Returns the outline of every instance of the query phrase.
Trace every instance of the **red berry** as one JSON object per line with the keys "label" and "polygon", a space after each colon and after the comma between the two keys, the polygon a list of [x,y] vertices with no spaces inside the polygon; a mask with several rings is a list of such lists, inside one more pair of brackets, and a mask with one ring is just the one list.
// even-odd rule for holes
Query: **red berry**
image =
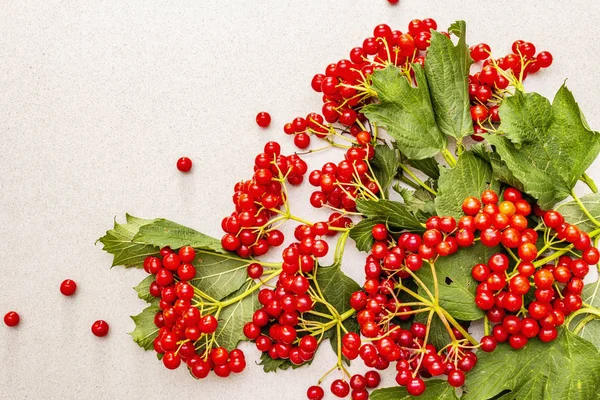
{"label": "red berry", "polygon": [[96,336],[99,337],[103,337],[107,335],[109,330],[109,325],[103,320],[98,320],[93,323],[93,324],[91,328],[92,333]]}
{"label": "red berry", "polygon": [[348,383],[340,379],[336,379],[331,385],[331,392],[336,396],[342,398],[347,397],[350,391],[350,388]]}
{"label": "red berry", "polygon": [[20,317],[18,313],[14,311],[9,311],[4,317],[4,322],[7,326],[12,327],[16,326],[18,325],[20,321]]}
{"label": "red berry", "polygon": [[65,296],[70,296],[74,294],[76,290],[77,287],[76,282],[70,279],[66,279],[61,283],[60,288],[60,292]]}
{"label": "red berry", "polygon": [[324,390],[319,386],[312,386],[308,388],[307,393],[307,399],[310,400],[319,400],[323,399],[324,395]]}
{"label": "red berry", "polygon": [[177,164],[177,169],[182,172],[187,172],[191,170],[192,166],[192,161],[190,158],[186,157],[182,157],[178,159]]}
{"label": "red berry", "polygon": [[256,122],[259,126],[264,128],[268,126],[270,126],[269,125],[271,121],[271,117],[269,113],[265,112],[259,112],[256,117]]}

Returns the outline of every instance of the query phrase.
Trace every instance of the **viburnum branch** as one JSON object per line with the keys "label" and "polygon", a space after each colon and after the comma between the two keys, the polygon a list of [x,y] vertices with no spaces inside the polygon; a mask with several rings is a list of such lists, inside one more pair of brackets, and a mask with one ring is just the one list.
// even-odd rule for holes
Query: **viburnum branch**
{"label": "viburnum branch", "polygon": [[405,172],[420,186],[435,196],[439,194],[429,186],[415,175],[407,166],[400,162],[398,163],[401,169]]}
{"label": "viburnum branch", "polygon": [[588,173],[584,173],[580,178],[580,180],[584,182],[590,189],[594,193],[598,193],[598,189],[593,179],[586,174]]}

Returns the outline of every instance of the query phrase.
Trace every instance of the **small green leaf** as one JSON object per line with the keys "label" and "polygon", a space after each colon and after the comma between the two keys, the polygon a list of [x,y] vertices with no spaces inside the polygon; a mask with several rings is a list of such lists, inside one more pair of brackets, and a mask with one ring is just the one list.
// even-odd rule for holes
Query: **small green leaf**
{"label": "small green leaf", "polygon": [[141,268],[146,257],[159,254],[159,248],[142,241],[133,241],[134,237],[138,232],[141,227],[152,223],[156,220],[146,220],[134,217],[126,213],[126,224],[120,224],[115,221],[113,229],[106,232],[106,235],[97,240],[104,245],[102,249],[114,256],[112,266],[136,267]]}
{"label": "small green leaf", "polygon": [[355,242],[356,246],[359,251],[368,252],[370,251],[374,243],[374,239],[372,235],[372,229],[375,225],[380,224],[386,225],[387,219],[383,217],[375,217],[373,218],[368,218],[364,219],[357,224],[352,227],[350,231],[349,235]]}
{"label": "small green leaf", "polygon": [[133,289],[138,293],[139,298],[149,303],[153,304],[157,304],[160,299],[151,295],[149,290],[150,286],[155,280],[155,275],[149,275]]}
{"label": "small green leaf", "polygon": [[[562,214],[565,219],[565,221],[571,224],[576,225],[581,229],[587,232],[591,232],[597,228],[595,224],[585,215],[577,203],[573,200],[555,207]],[[581,202],[595,219],[600,220],[600,193],[592,193],[580,198]]]}
{"label": "small green leaf", "polygon": [[362,111],[372,123],[382,127],[397,141],[398,147],[409,159],[423,159],[433,156],[446,147],[447,143],[446,136],[440,131],[435,120],[425,73],[420,65],[414,63],[415,79],[418,87],[413,87],[409,81],[399,68],[391,65],[372,74],[372,87],[376,91],[379,102],[362,107]]}
{"label": "small green leaf", "polygon": [[134,331],[130,333],[135,343],[146,350],[150,350],[153,349],[153,342],[158,333],[159,329],[154,322],[155,314],[161,310],[157,305],[151,305],[144,309],[140,314],[131,317],[136,324]]}
{"label": "small green leaf", "polygon": [[166,246],[176,249],[186,246],[192,246],[192,247],[216,252],[226,254],[227,252],[222,248],[220,240],[210,237],[195,230],[181,225],[165,219],[157,219],[150,223],[140,227],[139,232],[134,236],[134,241],[141,242],[162,248]]}
{"label": "small green leaf", "polygon": [[600,150],[600,134],[590,130],[571,92],[563,85],[557,93],[551,106],[547,99],[536,93],[523,93],[518,91],[512,96],[504,100],[499,110],[502,121],[499,129],[505,135],[489,135],[488,142],[495,146],[497,152],[517,179],[522,182],[526,192],[536,198],[543,209],[550,209],[558,202],[568,197],[576,182],[597,157]]}
{"label": "small green leaf", "polygon": [[[464,321],[472,321],[483,317],[484,313],[476,306],[474,301],[477,284],[472,278],[471,273],[472,267],[479,263],[486,263],[491,255],[498,252],[499,248],[490,248],[478,243],[472,246],[459,249],[457,253],[446,257],[440,257],[436,260],[435,265],[439,294],[439,304],[455,318]],[[430,266],[425,264],[416,274],[433,294],[434,288],[434,281]]]}
{"label": "small green leaf", "polygon": [[408,393],[405,387],[398,386],[374,390],[369,397],[372,400],[408,400],[417,398],[420,400],[457,400],[458,398],[455,392],[455,388],[448,384],[447,380],[434,379],[425,381],[426,389],[422,395],[415,397],[409,394]]}
{"label": "small green leaf", "polygon": [[471,135],[473,131],[472,119],[470,113],[470,100],[468,90],[469,83],[468,79],[471,62],[469,48],[466,42],[466,25],[464,21],[457,21],[452,27],[454,34],[460,38],[456,47],[450,38],[441,33],[434,30],[431,31],[431,44],[427,52],[427,61],[425,65],[425,71],[437,123],[441,131],[448,135],[453,137],[460,142],[463,137]]}
{"label": "small green leaf", "polygon": [[480,158],[467,150],[459,156],[457,164],[454,168],[449,168],[443,169],[438,182],[438,195],[435,201],[437,214],[441,216],[452,216],[458,220],[463,215],[461,206],[465,198],[469,196],[474,196],[479,197],[483,191],[487,188],[491,180],[492,173],[490,165]]}
{"label": "small green leaf", "polygon": [[423,231],[424,229],[420,222],[405,204],[389,200],[370,201],[370,200],[359,199],[357,202],[357,210],[368,217],[382,217],[386,218],[389,225],[393,230],[397,230],[406,229],[414,231]]}
{"label": "small green leaf", "polygon": [[528,344],[520,350],[514,350],[506,343],[499,344],[496,350],[490,353],[479,352],[476,367],[467,374],[464,400],[478,400],[494,398],[505,391],[509,391],[501,396],[501,400],[544,399],[581,400],[597,399],[600,392],[600,356],[597,349],[590,343],[566,330],[561,328],[557,339],[549,343],[544,343],[536,339],[530,339]]}
{"label": "small green leaf", "polygon": [[239,289],[248,278],[246,270],[247,266],[252,260],[242,259],[231,253],[223,254],[202,250],[198,250],[196,259],[194,263],[196,267],[196,277],[189,283],[198,288],[208,295],[217,300],[222,299]]}
{"label": "small green leaf", "polygon": [[[583,314],[574,318],[569,325],[570,330],[580,329],[577,334],[581,337],[587,340],[596,346],[600,351],[600,317],[590,314]],[[596,281],[596,282],[585,285],[581,295],[583,302],[592,306],[600,311],[600,280]],[[590,320],[586,322],[579,329],[578,326],[582,321],[582,320],[587,318],[589,316]]]}
{"label": "small green leaf", "polygon": [[[218,318],[218,327],[215,336],[216,340],[220,346],[224,347],[229,351],[234,350],[239,342],[247,339],[243,333],[243,327],[247,322],[251,321],[254,313],[259,307],[258,298],[258,291],[256,290],[241,300],[223,308]],[[221,301],[230,300],[243,293],[256,283],[250,281],[247,285],[243,285],[240,289],[234,292],[229,296]]]}
{"label": "small green leaf", "polygon": [[299,365],[294,364],[288,359],[273,359],[266,353],[262,353],[260,358],[261,362],[259,363],[263,368],[264,372],[276,372],[279,370],[287,370],[291,368],[293,370],[300,368],[304,366],[312,364],[313,358],[309,361]]}
{"label": "small green leaf", "polygon": [[396,174],[399,167],[399,156],[394,148],[391,148],[384,144],[375,145],[375,154],[371,162],[372,167],[376,178],[384,192],[385,197],[387,197],[389,192],[389,187]]}
{"label": "small green leaf", "polygon": [[435,158],[426,158],[421,160],[407,160],[408,164],[414,168],[422,172],[432,179],[437,180],[440,175],[440,171],[439,164]]}

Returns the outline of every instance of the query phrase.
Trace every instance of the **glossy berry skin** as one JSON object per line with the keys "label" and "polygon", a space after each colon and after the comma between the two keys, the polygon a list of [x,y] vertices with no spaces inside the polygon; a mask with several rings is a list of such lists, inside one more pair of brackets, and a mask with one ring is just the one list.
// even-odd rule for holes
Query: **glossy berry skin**
{"label": "glossy berry skin", "polygon": [[11,311],[4,315],[4,323],[9,327],[14,327],[18,325],[20,321],[20,317],[18,313],[14,311]]}
{"label": "glossy berry skin", "polygon": [[308,388],[307,393],[307,399],[310,400],[319,400],[323,399],[324,395],[325,394],[323,389],[319,386],[312,386]]}
{"label": "glossy berry skin", "polygon": [[103,337],[107,335],[109,331],[109,325],[103,320],[98,320],[96,321],[95,321],[91,328],[92,333],[96,336],[99,337]]}
{"label": "glossy berry skin", "polygon": [[339,379],[336,379],[331,385],[331,393],[340,398],[344,398],[348,395],[350,391],[350,387],[348,383]]}
{"label": "glossy berry skin", "polygon": [[70,296],[74,294],[77,288],[76,282],[70,279],[66,279],[61,283],[60,288],[60,292],[65,296]]}
{"label": "glossy berry skin", "polygon": [[192,166],[192,161],[190,158],[186,157],[182,157],[178,159],[177,164],[177,169],[181,172],[188,172],[191,170]]}
{"label": "glossy berry skin", "polygon": [[264,128],[269,126],[271,121],[271,117],[269,113],[265,112],[259,112],[256,117],[256,122],[259,126]]}

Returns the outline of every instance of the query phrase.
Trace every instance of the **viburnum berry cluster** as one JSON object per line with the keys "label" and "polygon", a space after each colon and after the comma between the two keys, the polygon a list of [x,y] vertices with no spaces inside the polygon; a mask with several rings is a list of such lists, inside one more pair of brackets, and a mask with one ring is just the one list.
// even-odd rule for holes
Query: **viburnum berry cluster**
{"label": "viburnum berry cluster", "polygon": [[[566,222],[560,213],[553,210],[543,212],[522,198],[522,193],[514,188],[507,188],[504,193],[504,200],[498,205],[498,195],[492,190],[485,191],[480,200],[474,197],[467,198],[462,207],[466,215],[462,219],[470,221],[473,230],[480,231],[480,240],[485,246],[495,247],[501,244],[508,254],[500,253],[493,254],[486,262],[475,265],[472,270],[473,279],[479,282],[475,299],[477,306],[486,312],[486,320],[494,324],[491,335],[486,335],[482,340],[482,350],[489,351],[495,349],[497,342],[508,342],[512,348],[519,349],[526,345],[528,340],[537,336],[543,342],[553,341],[558,336],[557,327],[565,323],[565,317],[581,308],[584,284],[583,280],[589,272],[589,266],[598,264],[600,254],[597,248],[593,247],[589,234]],[[528,228],[528,218],[533,208],[539,218],[536,228]],[[581,251],[581,256],[569,256],[570,249]],[[538,241],[542,247],[538,249]]]}
{"label": "viburnum berry cluster", "polygon": [[[314,91],[322,94],[322,110],[291,119],[283,128],[302,152],[289,154],[279,142],[269,141],[255,159],[252,178],[234,185],[234,211],[221,221],[224,234],[220,240],[164,219],[144,220],[128,215],[126,223],[117,225],[99,240],[114,257],[114,265],[143,267],[149,275],[135,290],[150,305],[137,317],[133,338],[142,348],[155,350],[166,367],[173,370],[184,362],[194,378],[204,378],[212,371],[221,378],[242,371],[247,364],[238,342],[253,341],[265,372],[303,367],[311,363],[324,342],[329,342],[338,359],[305,393],[309,400],[321,400],[327,391],[342,399],[397,398],[423,395],[455,397],[464,394],[465,399],[520,398],[595,398],[600,388],[600,343],[592,333],[600,319],[600,282],[593,283],[592,266],[599,262],[600,200],[596,185],[585,172],[600,152],[600,135],[590,129],[570,91],[563,85],[552,103],[537,93],[524,93],[523,80],[552,64],[552,55],[525,41],[516,41],[507,57],[493,58],[489,44],[467,45],[465,24],[460,20],[441,33],[433,19],[411,20],[405,33],[382,24],[344,59],[330,65],[310,82]],[[301,185],[306,175],[313,190],[306,202],[328,213],[316,221],[291,213],[288,185]],[[346,275],[344,253],[349,238],[365,256],[362,285]],[[335,155],[319,168],[308,163],[311,154],[329,149]],[[397,386],[379,389],[384,370],[392,370]],[[583,182],[593,192],[579,199],[574,184]],[[255,120],[261,128],[270,125],[270,114],[261,111]],[[285,223],[293,223],[293,238],[283,236]],[[267,261],[266,256],[274,246],[280,261]],[[543,397],[529,395],[543,386]],[[573,366],[577,373],[565,374],[565,366]]]}

